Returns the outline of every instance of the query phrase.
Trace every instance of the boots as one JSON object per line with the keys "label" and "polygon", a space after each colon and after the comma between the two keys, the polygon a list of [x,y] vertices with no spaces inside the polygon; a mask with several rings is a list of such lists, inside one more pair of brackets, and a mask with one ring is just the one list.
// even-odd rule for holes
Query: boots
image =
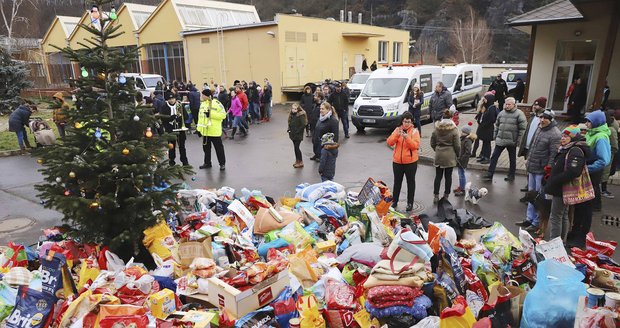
{"label": "boots", "polygon": [[236,133],[237,129],[237,127],[233,127],[232,130],[231,136],[230,139],[233,140],[234,140],[234,137]]}
{"label": "boots", "polygon": [[303,161],[296,161],[293,165],[294,168],[303,168],[304,166]]}

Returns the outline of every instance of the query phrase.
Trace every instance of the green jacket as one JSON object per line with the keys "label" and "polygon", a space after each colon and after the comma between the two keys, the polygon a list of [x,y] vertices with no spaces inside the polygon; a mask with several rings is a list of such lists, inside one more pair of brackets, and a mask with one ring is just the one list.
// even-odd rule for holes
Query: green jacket
{"label": "green jacket", "polygon": [[222,104],[217,99],[210,99],[201,102],[198,117],[197,131],[203,136],[214,137],[220,137],[222,134],[222,122],[226,117],[226,112]]}

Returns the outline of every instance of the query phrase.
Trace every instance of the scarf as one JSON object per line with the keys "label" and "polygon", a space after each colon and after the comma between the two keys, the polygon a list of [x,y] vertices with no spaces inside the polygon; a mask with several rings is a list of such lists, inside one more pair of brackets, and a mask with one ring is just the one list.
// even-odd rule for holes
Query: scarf
{"label": "scarf", "polygon": [[609,140],[610,134],[611,136],[611,131],[606,123],[594,128],[592,128],[587,131],[586,138],[586,142],[588,146],[588,147],[593,148],[597,142],[601,139],[605,139]]}
{"label": "scarf", "polygon": [[330,110],[328,113],[324,115],[320,115],[319,119],[321,120],[319,121],[324,121],[328,119],[332,116],[332,112]]}
{"label": "scarf", "polygon": [[174,116],[177,114],[177,109],[176,111],[177,105],[177,103],[173,104],[175,105],[170,105],[167,101],[166,103],[170,109],[171,110],[171,114],[169,115]]}

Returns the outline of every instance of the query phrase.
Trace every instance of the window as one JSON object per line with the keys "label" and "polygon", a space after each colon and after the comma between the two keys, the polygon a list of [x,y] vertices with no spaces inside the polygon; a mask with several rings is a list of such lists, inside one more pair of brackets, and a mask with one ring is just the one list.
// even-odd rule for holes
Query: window
{"label": "window", "polygon": [[386,41],[379,41],[378,46],[378,62],[382,62],[383,63],[387,62],[388,54],[388,42]]}
{"label": "window", "polygon": [[363,91],[361,96],[372,97],[397,97],[403,94],[407,85],[408,79],[402,78],[377,78],[367,80]]}
{"label": "window", "polygon": [[253,12],[247,11],[230,10],[208,7],[204,7],[188,5],[177,5],[181,17],[185,25],[189,27],[206,27],[229,26],[250,24],[258,22]]}
{"label": "window", "polygon": [[146,87],[142,79],[141,78],[137,78],[135,82],[136,82],[136,87],[139,89],[146,89]]}
{"label": "window", "polygon": [[135,20],[138,27],[139,28],[143,25],[146,20],[147,20],[151,13],[150,12],[140,11],[134,11],[133,14],[133,16]]}
{"label": "window", "polygon": [[177,80],[183,80],[187,77],[185,75],[184,52],[182,42],[174,42],[174,43],[146,45],[147,57],[145,72],[163,75],[168,81]]}
{"label": "window", "polygon": [[400,63],[401,61],[401,56],[402,42],[394,42],[393,45],[393,63]]}
{"label": "window", "polygon": [[467,86],[473,85],[473,81],[474,79],[473,75],[473,71],[467,71],[465,72],[464,73],[464,81],[465,81],[464,85]]}
{"label": "window", "polygon": [[206,44],[210,43],[210,38],[208,37],[203,37],[202,39],[201,37],[201,42],[202,44]]}
{"label": "window", "polygon": [[433,91],[433,87],[432,74],[422,74],[424,75],[420,75],[420,88],[424,93],[428,93]]}
{"label": "window", "polygon": [[[453,92],[454,91],[458,91],[462,90],[463,82],[462,75],[458,75],[458,77],[454,86]],[[449,86],[447,85],[445,86],[449,88]]]}

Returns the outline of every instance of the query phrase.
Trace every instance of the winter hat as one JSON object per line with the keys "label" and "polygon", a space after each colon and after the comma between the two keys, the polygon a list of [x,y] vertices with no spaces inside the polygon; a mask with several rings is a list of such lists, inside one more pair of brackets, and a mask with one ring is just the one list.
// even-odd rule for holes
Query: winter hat
{"label": "winter hat", "polygon": [[489,105],[494,103],[495,101],[495,92],[493,91],[489,92],[486,92],[484,95],[484,97]]}
{"label": "winter hat", "polygon": [[547,103],[547,98],[545,97],[540,97],[536,99],[533,104],[536,105],[541,106],[539,107],[545,108]]}
{"label": "winter hat", "polygon": [[600,126],[606,123],[606,119],[605,114],[601,111],[599,109],[588,114],[585,118],[586,120],[591,122],[592,123],[592,127],[595,128]]}
{"label": "winter hat", "polygon": [[563,130],[563,134],[565,134],[573,138],[581,134],[580,128],[576,125],[570,125]]}
{"label": "winter hat", "polygon": [[325,134],[321,137],[321,146],[327,145],[331,145],[336,144],[334,141],[334,134],[330,132]]}
{"label": "winter hat", "polygon": [[175,94],[171,92],[166,92],[164,96],[165,100],[167,100],[171,99],[176,98]]}
{"label": "winter hat", "polygon": [[471,133],[471,128],[473,124],[472,122],[468,122],[467,125],[466,125],[461,128],[461,132],[468,135]]}
{"label": "winter hat", "polygon": [[555,112],[552,110],[548,108],[549,109],[544,109],[546,110],[542,113],[542,117],[545,117],[551,120],[553,120],[555,117]]}
{"label": "winter hat", "polygon": [[212,93],[210,89],[204,89],[203,91],[202,89],[202,93],[201,91],[202,95],[203,95],[207,97],[211,97],[212,95]]}

